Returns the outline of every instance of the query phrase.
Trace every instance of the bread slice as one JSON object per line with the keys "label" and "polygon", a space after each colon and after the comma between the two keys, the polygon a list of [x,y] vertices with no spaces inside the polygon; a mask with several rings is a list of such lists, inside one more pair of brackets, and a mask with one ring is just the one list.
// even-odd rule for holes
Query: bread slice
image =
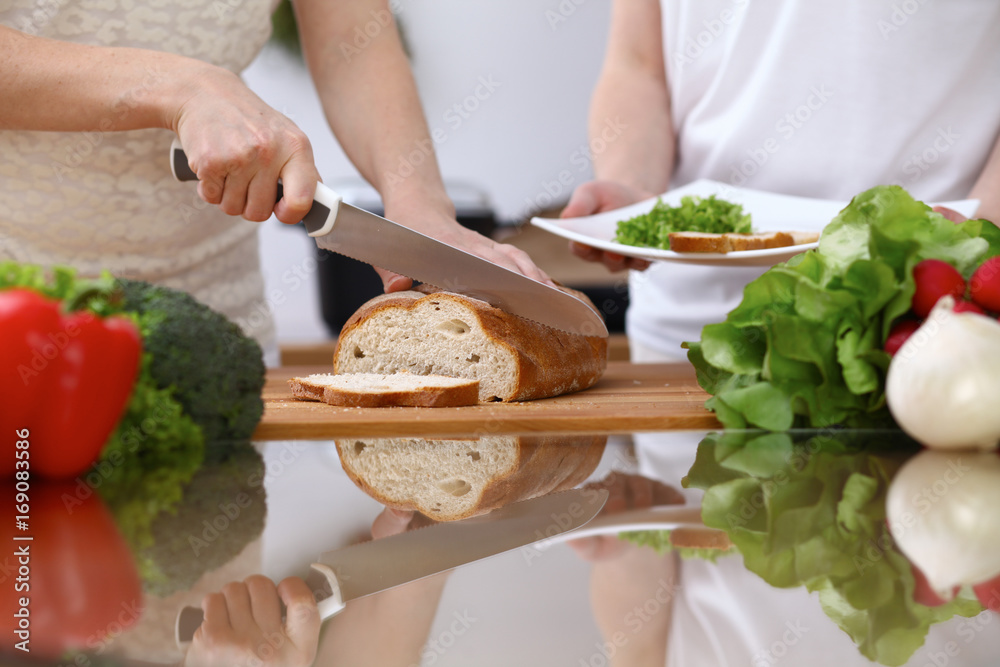
{"label": "bread slice", "polygon": [[793,241],[793,245],[798,245],[818,242],[820,237],[820,232],[795,231],[787,232],[787,233],[792,236]]}
{"label": "bread slice", "polygon": [[347,322],[341,332],[333,359],[335,373],[394,373],[405,371],[421,375],[437,374],[479,381],[479,401],[522,401],[559,395],[588,388],[597,382],[607,366],[607,339],[564,333],[512,315],[481,301],[462,295],[445,292],[426,294],[415,290],[382,295],[366,303]]}
{"label": "bread slice", "polygon": [[689,526],[677,528],[671,531],[669,539],[672,546],[676,548],[703,549],[709,549],[723,551],[728,551],[734,546],[725,532],[714,528]]}
{"label": "bread slice", "polygon": [[478,404],[479,390],[479,381],[441,376],[420,376],[403,373],[388,375],[359,373],[342,375],[316,374],[302,378],[296,377],[288,381],[294,397],[322,401],[334,406],[357,407],[409,406],[416,407],[452,407]]}
{"label": "bread slice", "polygon": [[819,233],[811,232],[779,232],[755,234],[744,234],[730,233],[716,234],[697,232],[678,232],[669,234],[670,250],[681,253],[723,253],[784,247],[815,242],[819,237]]}
{"label": "bread slice", "polygon": [[488,512],[511,503],[575,487],[584,482],[595,470],[603,453],[608,436],[562,436],[484,436],[472,439],[438,439],[391,438],[387,439],[358,438],[336,441],[342,467],[357,486],[380,503],[393,508],[418,511],[437,521],[453,521]]}

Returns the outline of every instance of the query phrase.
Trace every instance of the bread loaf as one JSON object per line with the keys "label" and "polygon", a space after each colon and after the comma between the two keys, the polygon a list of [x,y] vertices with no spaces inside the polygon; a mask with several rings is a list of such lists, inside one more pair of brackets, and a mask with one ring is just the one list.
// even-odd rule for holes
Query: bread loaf
{"label": "bread loaf", "polygon": [[288,381],[294,396],[305,399],[321,401],[331,405],[347,407],[373,407],[396,406],[427,407],[452,407],[478,404],[479,381],[440,376],[420,376],[403,373],[388,375],[359,373],[342,375],[320,374],[293,378]]}
{"label": "bread loaf", "polygon": [[727,233],[717,234],[697,232],[676,232],[668,235],[671,250],[680,253],[719,253],[776,248],[815,242],[820,234],[812,232],[772,232],[757,234],[747,234]]}
{"label": "bread loaf", "polygon": [[466,296],[445,292],[426,294],[414,290],[378,296],[364,305],[344,324],[334,355],[334,372],[339,373],[375,373],[388,374],[406,371],[421,375],[434,374],[479,380],[479,402],[529,400],[559,395],[588,388],[597,382],[606,368],[608,342],[603,338],[569,334],[509,314],[484,302]]}
{"label": "bread loaf", "polygon": [[382,504],[399,509],[416,510],[437,521],[453,521],[488,512],[511,503],[578,486],[597,468],[608,436],[484,436],[476,439],[431,440],[410,438],[337,440],[336,444],[343,469],[359,488]]}

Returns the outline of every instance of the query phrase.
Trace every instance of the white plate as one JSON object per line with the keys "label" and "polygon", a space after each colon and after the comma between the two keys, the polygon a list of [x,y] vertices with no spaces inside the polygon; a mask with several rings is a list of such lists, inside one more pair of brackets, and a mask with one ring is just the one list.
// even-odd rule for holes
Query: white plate
{"label": "white plate", "polygon": [[[668,261],[706,265],[749,266],[768,266],[785,261],[797,254],[818,247],[818,242],[780,248],[722,253],[686,253],[620,244],[613,241],[618,222],[649,212],[659,198],[653,198],[622,208],[590,216],[561,219],[533,218],[531,224],[552,233],[603,250],[626,256],[655,261]],[[759,232],[780,231],[821,231],[849,202],[806,198],[740,188],[709,180],[699,180],[661,195],[664,202],[673,206],[679,205],[682,197],[692,195],[704,197],[712,195],[742,205],[745,212],[751,213],[754,229]],[[949,207],[968,217],[974,214],[979,204],[979,200],[962,200],[935,204]]]}

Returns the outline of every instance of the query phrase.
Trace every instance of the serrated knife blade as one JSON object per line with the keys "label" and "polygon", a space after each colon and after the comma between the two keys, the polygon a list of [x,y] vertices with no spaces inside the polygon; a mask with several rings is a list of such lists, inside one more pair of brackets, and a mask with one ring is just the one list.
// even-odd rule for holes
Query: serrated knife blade
{"label": "serrated knife blade", "polygon": [[[313,205],[303,220],[304,225],[319,247],[400,274],[443,290],[471,296],[517,316],[563,331],[587,336],[608,337],[608,331],[602,317],[586,302],[555,287],[539,282],[499,265],[372,213],[343,202],[340,196],[322,183],[318,183]],[[178,181],[197,180],[179,143],[176,139],[171,150],[171,168]],[[277,199],[283,195],[280,182]]]}

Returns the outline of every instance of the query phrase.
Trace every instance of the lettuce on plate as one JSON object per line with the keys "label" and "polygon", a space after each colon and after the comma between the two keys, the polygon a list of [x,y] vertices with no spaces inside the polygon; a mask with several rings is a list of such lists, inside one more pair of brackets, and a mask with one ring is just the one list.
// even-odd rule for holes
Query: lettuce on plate
{"label": "lettuce on plate", "polygon": [[893,424],[885,403],[884,380],[890,357],[882,348],[893,322],[909,310],[914,290],[912,268],[928,257],[948,261],[967,278],[982,260],[1000,253],[1000,229],[986,220],[972,220],[956,225],[897,186],[878,186],[858,195],[824,230],[818,247],[775,266],[746,286],[742,302],[722,322],[704,327],[700,341],[684,343],[700,384],[712,397],[705,403],[727,428],[757,427],[777,431],[798,427],[823,428],[838,424],[855,427],[875,427]]}
{"label": "lettuce on plate", "polygon": [[898,431],[882,432],[832,431],[826,432],[773,433],[737,432],[710,435],[699,445],[695,462],[682,484],[686,487],[703,489],[702,517],[706,526],[724,530],[742,556],[746,568],[778,588],[804,587],[815,594],[825,614],[852,638],[862,655],[884,665],[903,665],[924,642],[929,627],[957,615],[969,617],[982,612],[982,606],[965,592],[941,607],[927,607],[914,601],[915,582],[909,562],[897,549],[886,524],[885,497],[889,482],[901,464],[920,448]]}
{"label": "lettuce on plate", "polygon": [[672,206],[659,199],[650,212],[618,223],[614,240],[621,244],[669,250],[669,233],[686,231],[710,233],[752,233],[750,214],[744,213],[741,205],[711,196],[706,197],[684,196],[678,206]]}

